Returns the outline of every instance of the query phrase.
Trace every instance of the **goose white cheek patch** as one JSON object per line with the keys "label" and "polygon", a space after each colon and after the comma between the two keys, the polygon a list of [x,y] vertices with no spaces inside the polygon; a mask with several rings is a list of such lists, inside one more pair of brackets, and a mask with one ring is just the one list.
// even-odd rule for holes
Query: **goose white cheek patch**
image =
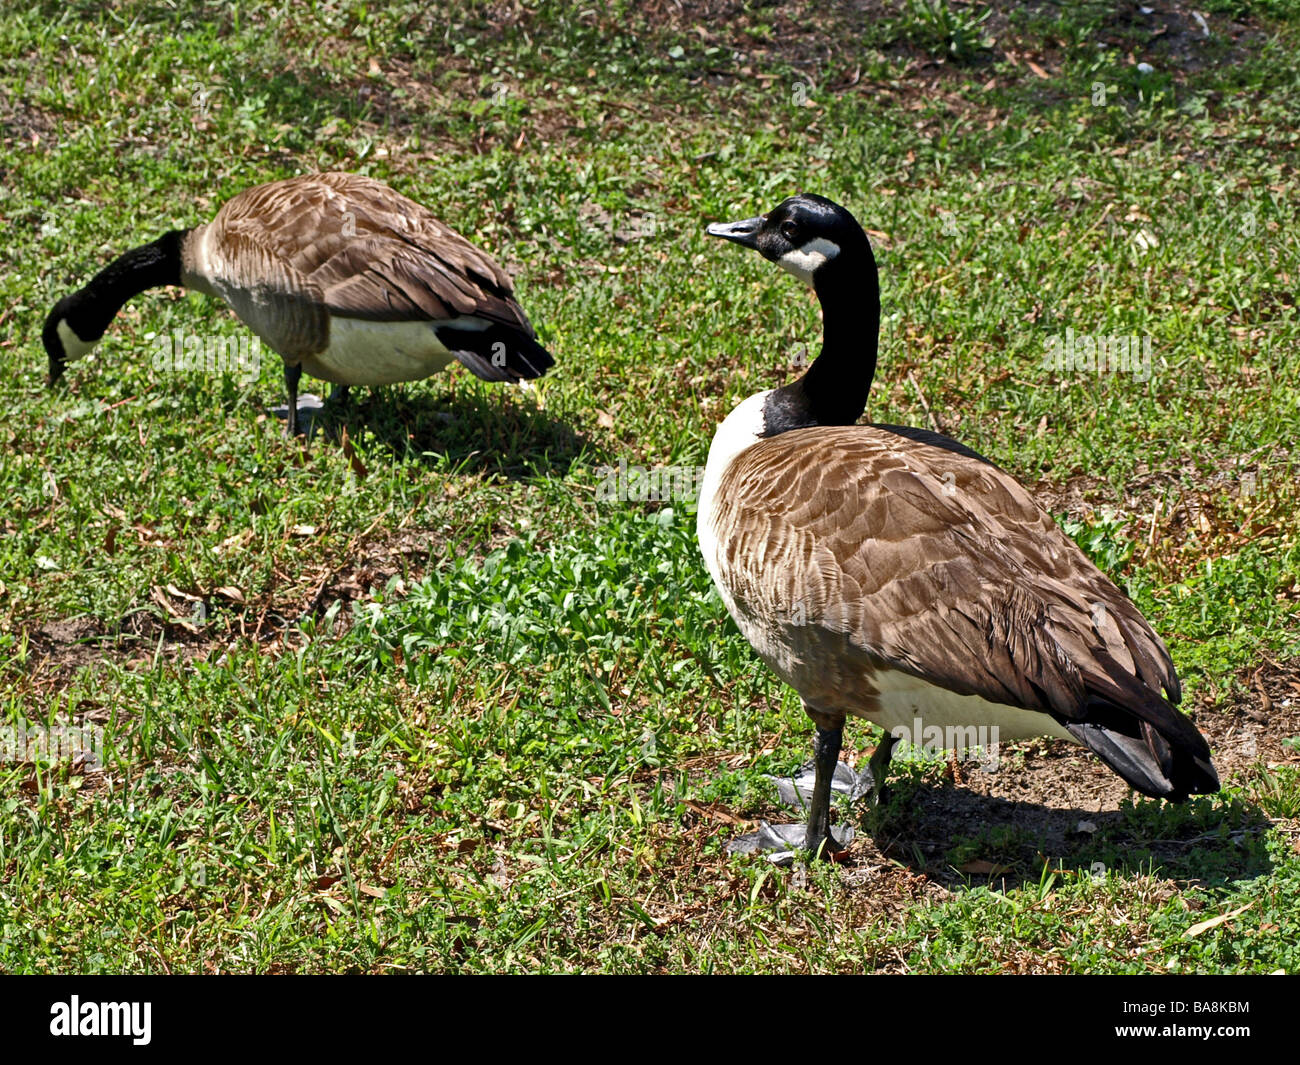
{"label": "goose white cheek patch", "polygon": [[783,255],[778,261],[779,265],[808,285],[812,285],[815,272],[828,261],[838,255],[840,250],[839,246],[828,240],[819,237]]}
{"label": "goose white cheek patch", "polygon": [[95,345],[97,341],[86,342],[80,339],[64,319],[60,319],[57,329],[65,354],[66,361],[70,362],[78,360],[87,354]]}

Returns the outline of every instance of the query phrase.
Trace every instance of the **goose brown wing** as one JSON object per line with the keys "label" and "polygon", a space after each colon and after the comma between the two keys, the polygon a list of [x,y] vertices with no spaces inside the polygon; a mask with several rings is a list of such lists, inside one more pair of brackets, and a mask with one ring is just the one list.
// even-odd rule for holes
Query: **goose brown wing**
{"label": "goose brown wing", "polygon": [[952,691],[1051,715],[1067,727],[1086,724],[1103,709],[1109,721],[1139,732],[1138,720],[1180,743],[1206,748],[1197,730],[1171,705],[1181,697],[1178,679],[1166,648],[1128,598],[1098,570],[1012,478],[976,456],[907,440],[888,430],[859,426],[798,429],[755,444],[733,459],[717,491],[722,573],[741,608],[764,617],[799,617],[854,644],[885,668],[901,670]]}
{"label": "goose brown wing", "polygon": [[[511,282],[499,265],[424,208],[377,181],[358,175],[331,173],[294,178],[248,190],[223,205],[212,225],[216,239],[234,249],[254,245],[283,265],[288,272],[309,282],[319,293],[325,314],[378,321],[441,320],[470,315],[534,336],[530,323],[513,297]],[[296,298],[291,288],[285,297]]]}

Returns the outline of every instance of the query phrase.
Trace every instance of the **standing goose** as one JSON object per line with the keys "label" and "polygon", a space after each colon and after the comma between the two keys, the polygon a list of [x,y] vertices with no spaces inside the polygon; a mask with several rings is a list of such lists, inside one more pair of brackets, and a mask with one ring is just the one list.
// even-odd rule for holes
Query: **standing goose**
{"label": "standing goose", "polygon": [[699,502],[697,536],[710,574],[738,628],[778,676],[797,690],[817,729],[808,824],[759,834],[737,847],[843,849],[829,829],[830,793],[847,715],[867,718],[888,732],[868,766],[878,791],[896,738],[936,727],[946,736],[995,727],[998,740],[1045,735],[1084,744],[1142,794],[1179,801],[1220,787],[1206,740],[1178,710],[1180,683],[1165,646],[1129,599],[1101,573],[1013,478],[970,449],[937,433],[906,427],[855,423],[864,410],[876,364],[880,301],[876,265],[866,234],[848,211],[823,197],[801,193],[756,219],[708,226],[708,233],[758,251],[814,288],[823,311],[823,348],[811,367],[793,384],[750,396],[725,418],[712,441]]}
{"label": "standing goose", "polygon": [[553,363],[514,297],[510,279],[497,263],[416,203],[374,179],[342,172],[299,176],[249,189],[224,204],[211,223],[172,232],[117,258],[78,291],[58,301],[42,330],[53,385],[69,363],[91,351],[126,300],[154,286],[179,285],[222,299],[265,344],[282,356],[289,397],[287,435],[297,433],[297,388],[302,372],[339,385],[381,385],[429,377],[456,358],[483,380],[516,382],[541,376]]}

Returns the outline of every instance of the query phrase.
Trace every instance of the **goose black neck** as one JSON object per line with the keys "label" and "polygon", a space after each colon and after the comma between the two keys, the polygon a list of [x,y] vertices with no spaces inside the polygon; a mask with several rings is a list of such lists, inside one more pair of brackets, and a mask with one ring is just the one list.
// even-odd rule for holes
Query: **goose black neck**
{"label": "goose black neck", "polygon": [[109,264],[81,289],[60,301],[52,315],[65,320],[80,339],[87,342],[98,340],[121,308],[129,299],[151,288],[160,286],[181,284],[181,249],[186,230],[173,230],[154,241],[125,253]]}
{"label": "goose black neck", "polygon": [[853,425],[864,412],[877,363],[880,304],[877,269],[872,252],[864,237],[862,247],[850,254],[847,249],[820,269],[813,279],[823,315],[823,344],[820,354],[800,379],[774,392],[769,401],[768,434],[811,425]]}

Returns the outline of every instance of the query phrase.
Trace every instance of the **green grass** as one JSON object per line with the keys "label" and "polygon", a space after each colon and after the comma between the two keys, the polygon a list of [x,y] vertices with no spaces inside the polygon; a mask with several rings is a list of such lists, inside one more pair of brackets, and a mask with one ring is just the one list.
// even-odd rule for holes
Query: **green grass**
{"label": "green grass", "polygon": [[[1086,551],[1129,590],[1169,644],[1201,724],[1249,704],[1261,659],[1288,665],[1300,644],[1300,513],[1292,439],[1297,419],[1297,16],[1288,4],[1228,5],[1260,30],[1236,53],[1216,38],[1189,71],[1152,51],[1153,76],[1131,67],[1109,4],[1029,5],[977,24],[978,6],[902,3],[858,23],[847,5],[745,6],[699,27],[628,4],[611,11],[530,0],[509,32],[484,5],[10,4],[0,21],[0,211],[6,232],[0,375],[0,727],[92,726],[103,731],[103,770],[50,758],[0,762],[0,971],[1222,972],[1297,969],[1300,781],[1294,744],[1233,772],[1224,795],[1177,810],[1145,801],[1100,811],[1095,834],[1054,844],[1016,823],[958,832],[921,854],[914,811],[958,794],[935,762],[901,766],[875,864],[785,870],[724,855],[736,823],[774,814],[764,777],[807,758],[809,723],[728,620],[697,555],[691,505],[597,501],[601,465],[698,465],[718,420],[743,396],[788,379],[800,344],[816,344],[817,305],[771,265],[704,237],[706,222],[752,215],[802,187],[845,201],[875,234],[885,313],[872,419],[944,427],[1040,491]],[[531,393],[489,387],[460,372],[355,398],[347,432],[286,444],[270,408],[284,400],[273,355],[251,388],[217,375],[152,371],[155,334],[246,335],[227,310],[200,296],[158,291],[132,302],[62,390],[47,391],[39,331],[47,308],[121,250],[205,218],[241,188],[316,168],[369,172],[423,202],[507,263],[558,367]],[[1045,343],[1065,333],[1151,337],[1151,374],[1044,371]],[[952,872],[981,859],[1011,870],[1001,879]],[[1249,904],[1241,916],[1190,938],[1190,925]],[[875,742],[862,724],[848,730],[859,755]]]}

